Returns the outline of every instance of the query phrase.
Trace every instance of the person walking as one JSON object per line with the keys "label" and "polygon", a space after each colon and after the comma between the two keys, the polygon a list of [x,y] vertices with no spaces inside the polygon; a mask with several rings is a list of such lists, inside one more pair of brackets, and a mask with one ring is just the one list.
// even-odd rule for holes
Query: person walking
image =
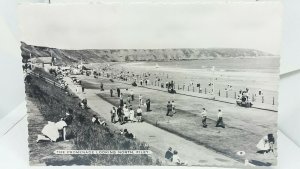
{"label": "person walking", "polygon": [[142,96],[143,95],[139,94],[139,106],[142,106]]}
{"label": "person walking", "polygon": [[[168,101],[167,106],[167,112],[166,116],[171,116],[172,117],[173,116],[172,111],[172,103],[171,105],[170,101]],[[170,113],[171,113],[171,114],[170,115]]]}
{"label": "person walking", "polygon": [[175,114],[176,112],[175,107],[176,109],[174,99],[171,104],[172,106],[172,114]]}
{"label": "person walking", "polygon": [[151,102],[149,98],[146,100],[146,106],[147,106],[146,110],[147,112],[151,111],[150,108],[150,104]]}
{"label": "person walking", "polygon": [[223,114],[220,108],[218,111],[218,119],[216,125],[216,127],[220,127],[225,128],[225,125],[223,121]]}
{"label": "person walking", "polygon": [[140,106],[139,106],[137,110],[137,120],[138,122],[142,122],[142,110]]}
{"label": "person walking", "polygon": [[120,105],[117,110],[117,116],[118,114],[120,124],[123,124],[124,121],[123,116],[122,108]]}
{"label": "person walking", "polygon": [[129,120],[129,114],[130,116],[129,112],[130,113],[128,108],[129,107],[125,106],[123,107],[124,121],[125,122]]}
{"label": "person walking", "polygon": [[129,120],[132,122],[130,123],[134,122],[134,111],[132,107],[128,108],[130,109],[129,112]]}
{"label": "person walking", "polygon": [[119,98],[120,96],[120,88],[117,88],[117,94]]}
{"label": "person walking", "polygon": [[119,97],[121,98],[119,98],[120,100],[120,106],[123,107],[124,103],[123,99],[123,95],[121,93]]}
{"label": "person walking", "polygon": [[206,120],[207,118],[207,112],[205,108],[204,107],[201,113],[202,118],[202,122],[203,126],[205,129],[207,126]]}
{"label": "person walking", "polygon": [[128,94],[127,101],[128,105],[130,105],[131,100],[131,96],[129,95]]}
{"label": "person walking", "polygon": [[134,101],[134,94],[132,89],[131,89],[130,93],[131,97],[131,100]]}
{"label": "person walking", "polygon": [[117,122],[115,120],[116,113],[116,111],[115,107],[113,107],[110,113],[111,113],[111,122],[113,123]]}
{"label": "person walking", "polygon": [[102,82],[100,84],[100,90],[103,91],[104,91],[104,86]]}
{"label": "person walking", "polygon": [[141,78],[140,82],[140,86],[144,85],[143,84],[143,80]]}
{"label": "person walking", "polygon": [[111,87],[110,92],[110,96],[113,97],[113,89]]}

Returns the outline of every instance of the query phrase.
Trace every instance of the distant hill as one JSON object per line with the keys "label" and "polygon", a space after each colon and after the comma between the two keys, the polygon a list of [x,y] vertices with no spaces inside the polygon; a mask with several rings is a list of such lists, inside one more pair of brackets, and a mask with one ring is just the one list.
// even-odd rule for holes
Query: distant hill
{"label": "distant hill", "polygon": [[210,58],[247,57],[252,57],[273,56],[272,54],[257,50],[252,49],[230,48],[211,48],[189,49],[109,49],[101,50],[97,49],[77,50],[68,50],[28,45],[21,41],[22,58],[26,59],[30,58],[30,52],[32,57],[40,57],[51,56],[55,57],[57,62],[62,64],[77,63],[82,59],[84,63],[101,62],[113,62],[136,61],[158,61],[181,60],[185,60],[206,59]]}

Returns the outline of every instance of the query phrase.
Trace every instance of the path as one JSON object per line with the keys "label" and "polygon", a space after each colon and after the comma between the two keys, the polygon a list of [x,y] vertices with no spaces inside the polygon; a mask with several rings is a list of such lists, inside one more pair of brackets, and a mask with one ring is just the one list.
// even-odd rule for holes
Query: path
{"label": "path", "polygon": [[[237,166],[242,164],[230,158],[192,142],[171,133],[154,126],[145,122],[141,123],[128,123],[124,125],[115,124],[109,123],[109,125],[113,125],[121,129],[125,128],[134,133],[136,137],[141,141],[147,142],[150,146],[152,151],[162,156],[163,157],[166,150],[170,147],[177,150],[182,160],[187,160],[190,165],[223,166]],[[103,100],[95,94],[100,94],[100,91],[95,89],[86,89],[84,94],[82,93],[76,93],[76,88],[71,79],[67,77],[65,80],[68,84],[70,90],[77,94],[81,98],[87,98],[89,107],[99,114],[109,122],[110,120],[110,111],[113,105]]]}

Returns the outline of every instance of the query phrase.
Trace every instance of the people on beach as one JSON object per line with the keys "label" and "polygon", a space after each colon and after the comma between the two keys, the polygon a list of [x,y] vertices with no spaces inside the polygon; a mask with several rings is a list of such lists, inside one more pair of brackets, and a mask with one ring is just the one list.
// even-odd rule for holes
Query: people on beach
{"label": "people on beach", "polygon": [[132,86],[136,87],[137,85],[136,81],[135,80],[132,84]]}
{"label": "people on beach", "polygon": [[261,96],[263,95],[262,89],[259,89],[258,91],[258,95]]}
{"label": "people on beach", "polygon": [[207,121],[207,112],[205,108],[204,107],[201,113],[202,118],[202,122],[203,126],[205,129],[207,126],[206,119]]}
{"label": "people on beach", "polygon": [[223,121],[223,113],[220,108],[218,111],[218,118],[216,123],[216,127],[220,127],[225,128],[225,125]]}
{"label": "people on beach", "polygon": [[141,87],[143,84],[143,80],[141,78],[140,83]]}
{"label": "people on beach", "polygon": [[137,110],[137,120],[138,122],[142,122],[142,110],[140,106],[139,106]]}
{"label": "people on beach", "polygon": [[241,100],[242,98],[242,90],[240,90],[238,95],[237,96],[237,100]]}

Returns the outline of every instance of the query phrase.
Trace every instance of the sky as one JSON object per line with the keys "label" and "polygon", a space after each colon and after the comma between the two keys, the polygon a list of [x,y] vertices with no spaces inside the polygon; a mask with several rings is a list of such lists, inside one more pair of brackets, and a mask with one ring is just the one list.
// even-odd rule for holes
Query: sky
{"label": "sky", "polygon": [[282,16],[282,4],[278,2],[268,3],[194,3],[190,4],[186,3],[166,5],[167,4],[124,4],[108,3],[86,4],[21,4],[18,8],[18,16],[20,32],[20,39],[28,44],[40,46],[45,46],[66,49],[146,49],[169,48],[247,48],[256,49],[275,54],[279,54],[281,46]]}

